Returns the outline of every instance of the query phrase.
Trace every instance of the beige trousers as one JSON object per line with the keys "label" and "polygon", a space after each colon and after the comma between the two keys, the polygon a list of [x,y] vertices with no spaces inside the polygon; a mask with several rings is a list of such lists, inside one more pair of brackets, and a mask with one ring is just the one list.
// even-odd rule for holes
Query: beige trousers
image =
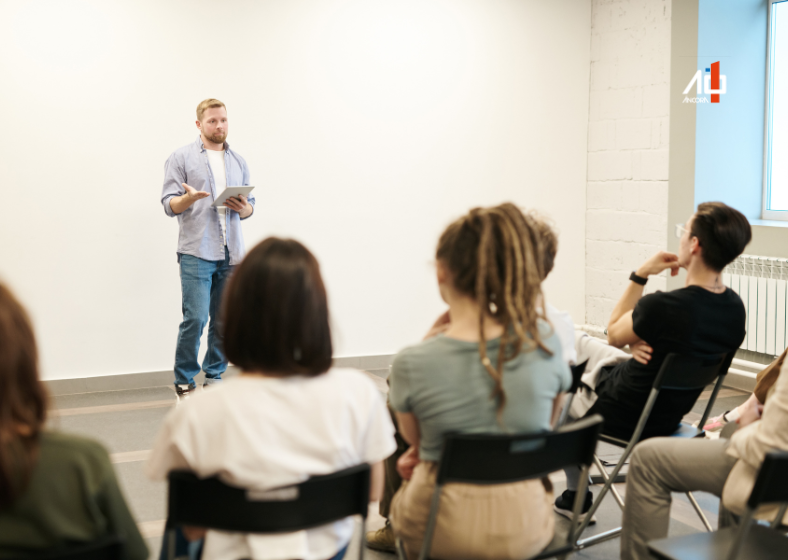
{"label": "beige trousers", "polygon": [[[631,456],[627,479],[625,506],[621,539],[621,560],[651,560],[646,544],[651,540],[667,537],[668,533],[672,492],[704,491],[720,497],[728,475],[737,460],[726,453],[729,441],[722,439],[715,440],[664,438],[653,438],[637,444]],[[721,527],[731,523],[730,514],[721,507],[719,521]]]}
{"label": "beige trousers", "polygon": [[[448,560],[481,559],[519,560],[538,554],[551,542],[554,532],[554,516],[552,511],[553,493],[546,490],[540,479],[492,486],[454,483],[445,485],[442,492],[439,511],[429,557]],[[395,535],[402,539],[408,558],[416,558],[421,548],[437,474],[437,463],[423,462],[418,464],[410,481],[405,481],[394,497],[391,506],[390,519]]]}

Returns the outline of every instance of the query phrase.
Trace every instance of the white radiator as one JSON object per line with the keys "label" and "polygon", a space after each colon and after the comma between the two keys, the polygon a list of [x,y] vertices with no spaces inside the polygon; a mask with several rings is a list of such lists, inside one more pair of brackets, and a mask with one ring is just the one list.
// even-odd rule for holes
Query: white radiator
{"label": "white radiator", "polygon": [[788,259],[784,259],[747,255],[741,255],[723,270],[723,282],[740,295],[747,313],[746,324],[747,335],[740,348],[773,356],[781,354],[788,344],[788,329],[786,325],[788,305]]}

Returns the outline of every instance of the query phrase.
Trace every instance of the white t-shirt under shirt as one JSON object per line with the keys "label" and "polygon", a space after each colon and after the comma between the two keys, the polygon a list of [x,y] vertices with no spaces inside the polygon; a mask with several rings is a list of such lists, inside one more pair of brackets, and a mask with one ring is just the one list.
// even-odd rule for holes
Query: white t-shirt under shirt
{"label": "white t-shirt under shirt", "polygon": [[[211,170],[214,178],[216,189],[216,195],[219,196],[227,188],[225,166],[224,158],[225,154],[224,150],[218,151],[206,149]],[[222,229],[222,234],[225,246],[227,245],[226,232],[226,207],[218,207],[217,209],[219,216]]]}
{"label": "white t-shirt under shirt", "polygon": [[560,311],[549,303],[547,303],[545,309],[546,316],[552,325],[561,343],[562,349],[562,354],[564,361],[571,365],[576,365],[577,353],[575,345],[575,330],[573,321],[569,313],[564,311]]}
{"label": "white t-shirt under shirt", "polygon": [[[218,474],[227,484],[255,490],[265,490],[299,483],[314,475],[328,474],[365,462],[371,464],[384,460],[395,451],[394,430],[385,402],[371,379],[358,370],[334,368],[316,377],[294,376],[281,378],[241,375],[196,395],[173,410],[167,418],[146,466],[148,477],[163,480],[171,469],[189,468],[203,478]],[[352,518],[332,524],[294,533],[271,535],[255,535],[209,531],[206,539],[203,558],[210,560],[249,558],[257,560],[289,559],[322,560],[332,557],[350,541],[354,527]]]}

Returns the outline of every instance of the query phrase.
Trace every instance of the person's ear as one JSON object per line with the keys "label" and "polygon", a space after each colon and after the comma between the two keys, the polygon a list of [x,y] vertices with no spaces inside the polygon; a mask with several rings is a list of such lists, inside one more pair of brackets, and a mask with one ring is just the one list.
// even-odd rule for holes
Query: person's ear
{"label": "person's ear", "polygon": [[201,131],[201,123],[198,119],[196,122],[197,129]]}
{"label": "person's ear", "polygon": [[438,284],[446,284],[449,278],[449,273],[446,264],[439,260],[436,263],[436,275]]}
{"label": "person's ear", "polygon": [[691,237],[690,240],[690,252],[692,255],[696,255],[700,253],[701,248],[698,237]]}

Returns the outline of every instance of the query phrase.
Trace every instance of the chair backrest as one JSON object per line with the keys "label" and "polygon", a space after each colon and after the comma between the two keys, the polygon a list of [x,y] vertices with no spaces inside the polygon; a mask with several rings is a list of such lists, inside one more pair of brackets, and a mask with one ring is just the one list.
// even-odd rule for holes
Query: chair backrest
{"label": "chair backrest", "polygon": [[437,483],[460,482],[479,484],[498,484],[542,477],[568,466],[591,465],[598,435],[602,424],[602,416],[594,415],[552,432],[514,435],[466,434],[454,434],[446,437],[437,475]]}
{"label": "chair backrest", "polygon": [[[45,552],[39,555],[31,555],[25,554],[24,557],[33,560],[116,560],[124,557],[124,541],[116,536],[108,536],[87,544],[77,545],[73,545],[60,549]],[[20,553],[20,558],[23,557]]]}
{"label": "chair backrest", "polygon": [[788,452],[773,452],[766,454],[747,504],[750,508],[755,509],[762,504],[788,502]]}
{"label": "chair backrest", "polygon": [[588,363],[588,359],[582,363],[570,367],[571,372],[573,381],[569,393],[575,393],[579,389],[581,381],[581,377],[585,372],[586,367]]}
{"label": "chair backrest", "polygon": [[686,390],[701,389],[712,383],[718,376],[726,374],[734,356],[733,352],[727,355],[705,356],[697,356],[672,353],[667,355],[652,385],[654,389]]}
{"label": "chair backrest", "polygon": [[217,478],[199,479],[194,473],[185,471],[174,471],[169,474],[168,518],[166,526],[188,525],[228,531],[251,533],[267,533],[290,532],[315,527],[358,514],[366,518],[368,508],[370,488],[370,467],[366,463],[328,475],[313,477],[300,484],[261,493],[226,485]]}

